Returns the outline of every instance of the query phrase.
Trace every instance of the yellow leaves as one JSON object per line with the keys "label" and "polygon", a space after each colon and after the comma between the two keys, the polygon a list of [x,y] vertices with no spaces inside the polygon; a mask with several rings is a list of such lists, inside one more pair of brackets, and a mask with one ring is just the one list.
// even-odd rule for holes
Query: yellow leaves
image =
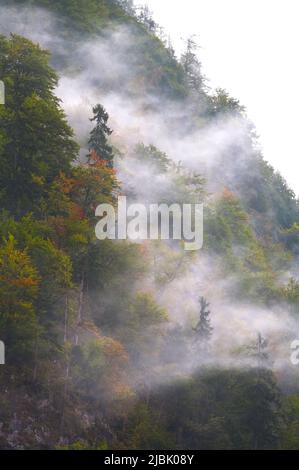
{"label": "yellow leaves", "polygon": [[33,303],[37,296],[40,282],[36,268],[34,267],[26,250],[16,250],[14,237],[10,236],[8,240],[3,242],[0,248],[0,308],[7,310],[26,310],[30,311],[33,307]]}
{"label": "yellow leaves", "polygon": [[71,235],[69,238],[69,240],[71,244],[86,245],[88,244],[88,238],[84,235],[80,233],[78,233]]}
{"label": "yellow leaves", "polygon": [[109,337],[105,337],[100,341],[102,342],[104,354],[105,354],[107,359],[115,361],[117,358],[117,361],[118,365],[127,363],[129,358],[127,353],[123,345],[119,342]]}
{"label": "yellow leaves", "polygon": [[285,234],[290,235],[298,234],[299,236],[299,224],[295,223],[290,227],[291,228],[284,230]]}
{"label": "yellow leaves", "polygon": [[127,382],[127,369],[129,361],[128,353],[120,342],[110,337],[100,336],[98,331],[93,333],[88,327],[88,331],[93,334],[93,339],[86,341],[82,347],[82,351],[84,359],[79,371],[80,376],[86,374],[86,380],[92,379],[92,387],[95,393],[104,394],[106,398],[109,402],[126,396],[130,396],[130,388]]}
{"label": "yellow leaves", "polygon": [[45,182],[45,178],[42,176],[37,175],[33,174],[32,177],[32,182],[36,185],[40,187],[44,186]]}
{"label": "yellow leaves", "polygon": [[129,358],[128,354],[123,345],[118,341],[109,337],[104,337],[100,342],[102,343],[103,351],[105,359],[105,365],[107,369],[105,375],[107,389],[109,390],[112,395],[111,397],[118,398],[126,396],[129,396],[131,392],[130,388],[126,382],[125,368],[128,366]]}
{"label": "yellow leaves", "polygon": [[14,285],[29,287],[38,285],[38,277],[36,268],[32,264],[29,256],[26,250],[17,250],[15,247],[15,240],[11,235],[8,241],[5,241],[0,248],[0,279]]}
{"label": "yellow leaves", "polygon": [[296,305],[298,310],[299,304],[299,282],[293,278],[290,278],[290,279],[287,285],[282,288],[282,294],[285,299],[289,302]]}
{"label": "yellow leaves", "polygon": [[135,299],[131,306],[131,320],[137,328],[140,327],[153,326],[168,321],[168,314],[167,310],[158,305],[155,300],[152,294],[147,292],[141,292],[137,294]]}
{"label": "yellow leaves", "polygon": [[74,178],[67,177],[63,172],[60,172],[60,174],[56,181],[57,184],[60,191],[65,194],[70,194],[74,187],[76,183],[76,182]]}

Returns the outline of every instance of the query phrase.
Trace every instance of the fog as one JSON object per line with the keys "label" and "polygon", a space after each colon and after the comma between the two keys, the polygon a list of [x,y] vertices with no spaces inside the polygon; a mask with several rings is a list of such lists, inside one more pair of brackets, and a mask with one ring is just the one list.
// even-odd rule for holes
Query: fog
{"label": "fog", "polygon": [[175,49],[179,51],[184,47],[184,40],[192,34],[196,35],[200,42],[199,56],[201,60],[204,73],[208,78],[210,87],[224,87],[245,105],[258,130],[266,159],[281,172],[297,195],[299,194],[297,158],[298,152],[296,110],[298,106],[299,96],[297,89],[299,70],[297,63],[294,59],[297,53],[298,35],[297,20],[298,14],[298,2],[294,0],[285,1],[280,0],[264,1],[254,0],[241,2],[237,0],[188,0],[184,3],[173,0],[145,0],[153,13],[155,20],[164,27],[171,36]]}
{"label": "fog", "polygon": [[[112,142],[122,155],[117,159],[117,170],[123,193],[134,190],[134,200],[143,203],[157,203],[173,190],[173,173],[157,174],[146,164],[132,160],[136,144],[154,145],[160,150],[166,153],[170,160],[206,177],[206,204],[228,186],[231,190],[238,186],[240,176],[250,168],[250,160],[257,151],[257,143],[251,135],[250,125],[245,116],[232,114],[223,116],[195,130],[188,117],[192,114],[192,103],[171,101],[162,96],[137,90],[136,83],[138,58],[129,52],[134,43],[134,32],[123,27],[109,31],[94,40],[74,38],[69,44],[63,34],[63,24],[59,19],[39,9],[17,9],[0,7],[0,27],[3,34],[15,33],[26,36],[54,53],[54,66],[58,57],[65,65],[59,70],[60,78],[56,92],[80,144],[82,159],[87,153],[88,134],[91,128],[92,107],[99,103],[105,106],[110,116],[109,126],[113,129]],[[143,284],[136,287],[153,291],[158,302],[168,310],[171,323],[161,326],[166,331],[180,327],[183,352],[177,357],[178,339],[169,340],[167,363],[158,364],[162,371],[148,381],[160,383],[178,375],[195,371],[203,364],[218,367],[248,367],[256,364],[256,358],[248,351],[256,346],[258,332],[267,339],[271,367],[275,370],[283,370],[290,362],[290,344],[299,332],[299,325],[289,313],[285,305],[266,306],[250,304],[234,294],[239,280],[224,273],[220,258],[200,251],[192,256],[186,253],[180,253],[183,260],[170,282],[162,288],[155,283],[153,270],[143,279]],[[198,296],[204,296],[210,304],[213,333],[208,352],[199,351],[193,327],[198,319]],[[143,357],[144,367],[153,365],[152,357]],[[163,247],[157,246],[157,254],[163,258]],[[137,387],[139,378],[132,377]],[[170,245],[169,250],[178,250]]]}

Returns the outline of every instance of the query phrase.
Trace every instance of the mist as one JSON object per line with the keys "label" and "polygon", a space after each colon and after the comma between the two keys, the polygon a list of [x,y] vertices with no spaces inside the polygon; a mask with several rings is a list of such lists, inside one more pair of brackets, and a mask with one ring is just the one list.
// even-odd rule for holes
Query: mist
{"label": "mist", "polygon": [[[28,38],[54,53],[53,64],[58,65],[60,78],[56,92],[81,148],[80,155],[83,160],[88,152],[88,136],[91,129],[92,108],[98,103],[103,104],[110,116],[109,125],[113,130],[111,141],[119,153],[116,164],[117,174],[123,194],[134,193],[133,200],[142,203],[158,203],[174,191],[174,172],[158,174],[150,166],[134,158],[134,150],[138,144],[153,145],[166,154],[174,164],[181,165],[188,171],[195,171],[206,179],[206,192],[205,201],[207,205],[228,186],[232,190],[238,190],[240,175],[251,173],[251,160],[257,153],[257,143],[250,135],[250,125],[244,115],[227,114],[210,121],[199,129],[190,124],[189,116],[193,115],[193,103],[187,100],[175,102],[164,96],[146,92],[137,92],[135,84],[139,74],[139,51],[130,52],[134,45],[135,32],[128,27],[113,28],[94,40],[74,36],[69,40],[63,35],[63,21],[41,9],[35,8],[6,8],[0,7],[0,26],[2,34],[16,33]],[[179,330],[179,337],[182,344],[178,345],[177,336],[169,339],[165,361],[146,356],[140,358],[145,370],[153,367],[159,372],[147,375],[147,386],[156,386],[185,374],[193,373],[203,366],[247,368],[257,365],[256,358],[247,351],[254,349],[259,333],[268,340],[269,346],[270,367],[275,371],[282,371],[290,366],[290,343],[299,333],[299,324],[290,313],[287,305],[280,304],[267,307],[253,304],[234,295],[239,280],[225,274],[218,257],[200,251],[192,256],[185,253],[180,254],[182,260],[169,283],[159,287],[156,281],[153,266],[136,288],[153,292],[158,303],[167,309],[170,321],[162,327],[164,332]],[[199,351],[193,329],[198,316],[198,296],[204,296],[210,304],[213,333],[208,352]],[[163,242],[150,248],[163,258]],[[138,389],[140,378],[132,374],[131,380]],[[168,249],[175,252],[179,249],[170,245]],[[285,271],[288,278],[293,269]],[[180,347],[180,358],[176,351]]]}

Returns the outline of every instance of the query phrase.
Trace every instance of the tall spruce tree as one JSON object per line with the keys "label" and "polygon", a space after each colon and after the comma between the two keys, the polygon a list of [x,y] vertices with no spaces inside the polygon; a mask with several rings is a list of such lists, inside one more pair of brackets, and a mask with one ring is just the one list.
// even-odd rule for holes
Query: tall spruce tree
{"label": "tall spruce tree", "polygon": [[93,112],[94,116],[91,121],[96,123],[95,127],[91,132],[89,142],[88,141],[90,154],[89,155],[89,164],[93,164],[96,159],[103,160],[107,162],[108,166],[113,167],[113,160],[114,156],[112,147],[108,143],[108,137],[114,132],[109,128],[107,124],[109,116],[105,109],[102,105],[98,104],[93,108]]}
{"label": "tall spruce tree", "polygon": [[197,56],[196,52],[198,47],[196,43],[192,37],[187,40],[186,49],[181,58],[181,64],[186,74],[187,84],[191,90],[199,94],[203,91],[204,79],[201,68],[202,68],[201,64]]}
{"label": "tall spruce tree", "polygon": [[199,300],[200,309],[199,316],[199,320],[196,326],[193,328],[196,333],[196,338],[200,343],[201,347],[205,347],[210,339],[212,334],[213,329],[210,323],[210,314],[209,305],[210,305],[204,297],[200,297]]}
{"label": "tall spruce tree", "polygon": [[262,336],[260,332],[258,332],[256,345],[255,348],[255,354],[257,361],[257,366],[261,368],[265,366],[269,360],[269,356],[267,350],[268,345],[268,341]]}
{"label": "tall spruce tree", "polygon": [[149,32],[153,33],[156,31],[157,25],[153,19],[152,14],[148,6],[146,5],[141,7],[140,8],[140,12],[138,18],[145,27],[146,27]]}

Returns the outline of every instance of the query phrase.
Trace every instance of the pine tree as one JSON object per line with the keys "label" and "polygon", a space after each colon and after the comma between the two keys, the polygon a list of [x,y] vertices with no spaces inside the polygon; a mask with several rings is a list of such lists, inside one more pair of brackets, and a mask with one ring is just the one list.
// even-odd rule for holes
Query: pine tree
{"label": "pine tree", "polygon": [[134,15],[135,13],[135,9],[134,5],[133,0],[118,0],[118,2],[117,3],[123,8],[126,13],[130,15]]}
{"label": "pine tree", "polygon": [[108,120],[109,116],[105,109],[102,105],[98,104],[93,108],[93,112],[94,116],[91,120],[92,122],[95,121],[96,125],[90,134],[90,138],[88,143],[90,152],[89,157],[89,164],[95,163],[96,159],[103,160],[107,162],[108,166],[113,167],[113,152],[112,148],[108,143],[108,138],[113,132],[107,125]]}
{"label": "pine tree", "polygon": [[199,300],[200,307],[199,320],[196,326],[196,327],[192,329],[195,331],[197,336],[197,340],[201,342],[202,345],[206,345],[206,344],[209,340],[211,337],[213,329],[210,324],[210,310],[208,310],[210,304],[207,301],[204,297],[200,297]]}
{"label": "pine tree", "polygon": [[202,92],[204,83],[204,79],[201,68],[201,64],[197,57],[196,52],[198,46],[192,37],[187,40],[187,45],[185,53],[181,56],[181,64],[185,72],[187,80],[187,83],[190,89],[198,93]]}
{"label": "pine tree", "polygon": [[254,364],[258,369],[262,369],[266,368],[270,366],[272,362],[269,356],[268,347],[268,340],[262,336],[262,335],[259,331],[255,340],[245,348],[247,355],[254,360]]}
{"label": "pine tree", "polygon": [[156,32],[157,26],[157,25],[153,19],[152,14],[147,5],[140,7],[140,12],[138,18],[147,29],[149,32],[154,33]]}
{"label": "pine tree", "polygon": [[255,354],[257,359],[257,363],[258,367],[262,367],[265,366],[269,359],[269,356],[267,352],[268,342],[261,334],[259,331],[257,338],[256,349]]}

